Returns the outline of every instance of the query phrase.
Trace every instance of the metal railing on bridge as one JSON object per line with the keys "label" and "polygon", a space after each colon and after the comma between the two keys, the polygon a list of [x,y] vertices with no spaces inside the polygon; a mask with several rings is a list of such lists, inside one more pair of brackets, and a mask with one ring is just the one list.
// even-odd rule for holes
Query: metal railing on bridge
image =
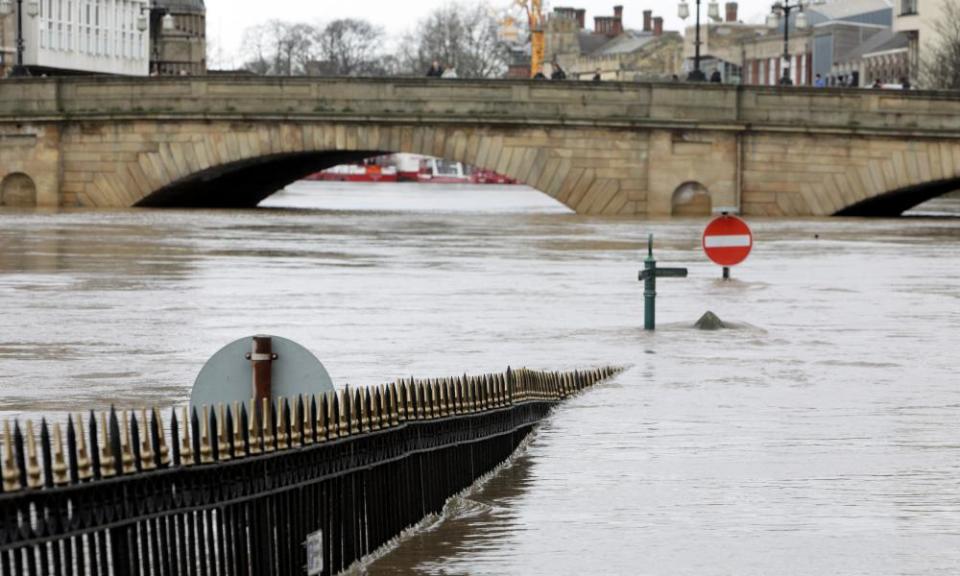
{"label": "metal railing on bridge", "polygon": [[0,574],[70,576],[337,574],[431,514],[440,513],[448,499],[506,460],[539,421],[561,400],[619,372],[615,368],[580,372],[554,373],[519,370],[493,375],[436,380],[411,380],[378,387],[353,389],[318,396],[180,411],[172,410],[166,427],[159,410],[102,413],[68,419],[65,425],[5,423],[0,502]]}

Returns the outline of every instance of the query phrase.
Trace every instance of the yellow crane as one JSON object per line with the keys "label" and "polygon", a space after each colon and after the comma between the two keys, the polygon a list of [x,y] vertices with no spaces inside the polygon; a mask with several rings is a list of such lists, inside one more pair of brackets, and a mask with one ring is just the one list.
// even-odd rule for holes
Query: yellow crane
{"label": "yellow crane", "polygon": [[545,40],[543,6],[543,0],[515,0],[516,5],[522,8],[526,13],[528,20],[531,42],[531,58],[530,75],[533,77],[542,72],[543,68],[545,52]]}

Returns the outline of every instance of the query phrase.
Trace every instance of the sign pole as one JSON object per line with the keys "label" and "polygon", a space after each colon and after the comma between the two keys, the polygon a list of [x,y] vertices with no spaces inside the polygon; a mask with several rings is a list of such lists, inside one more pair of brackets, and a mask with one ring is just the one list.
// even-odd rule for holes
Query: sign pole
{"label": "sign pole", "polygon": [[265,336],[255,336],[252,340],[252,349],[248,357],[252,364],[253,385],[252,396],[257,402],[258,407],[263,399],[272,399],[272,362],[276,357],[272,349],[272,338]]}
{"label": "sign pole", "polygon": [[655,330],[656,322],[656,314],[655,310],[656,300],[656,273],[657,263],[653,255],[653,234],[650,234],[648,241],[648,256],[645,262],[645,289],[644,293],[645,301],[645,320],[644,324],[645,330],[651,331]]}
{"label": "sign pole", "polygon": [[681,268],[658,268],[653,255],[653,241],[654,235],[650,233],[648,241],[648,256],[645,261],[645,268],[640,272],[639,279],[644,282],[644,308],[645,314],[644,329],[653,332],[656,328],[656,277],[679,278],[685,278],[689,275],[687,269]]}
{"label": "sign pole", "polygon": [[[722,275],[722,279],[726,281],[730,280],[731,274],[730,267],[724,265]],[[725,211],[721,213],[721,217],[727,217],[730,213]]]}

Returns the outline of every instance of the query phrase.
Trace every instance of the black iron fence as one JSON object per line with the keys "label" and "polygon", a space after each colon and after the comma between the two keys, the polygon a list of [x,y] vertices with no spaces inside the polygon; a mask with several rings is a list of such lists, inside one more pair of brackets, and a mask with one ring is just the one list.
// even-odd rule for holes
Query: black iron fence
{"label": "black iron fence", "polygon": [[507,459],[531,430],[557,402],[618,372],[614,368],[584,372],[550,373],[520,370],[478,377],[417,381],[269,402],[170,412],[168,427],[157,410],[71,417],[64,427],[43,423],[5,424],[0,502],[0,575],[181,576],[337,574],[430,514],[441,512],[446,500]]}

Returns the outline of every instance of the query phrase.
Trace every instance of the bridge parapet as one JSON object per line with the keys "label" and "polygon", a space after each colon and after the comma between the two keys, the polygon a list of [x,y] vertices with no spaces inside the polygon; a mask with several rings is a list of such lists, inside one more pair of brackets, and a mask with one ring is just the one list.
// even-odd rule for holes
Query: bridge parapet
{"label": "bridge parapet", "polygon": [[862,131],[930,132],[960,131],[960,97],[954,93],[732,86],[679,83],[642,84],[476,80],[217,77],[194,78],[75,78],[31,79],[0,82],[0,121],[98,119],[119,117],[334,118],[369,122],[419,119],[487,124],[582,125],[621,127],[674,126],[679,128],[708,127],[753,131],[776,130],[853,132]]}

